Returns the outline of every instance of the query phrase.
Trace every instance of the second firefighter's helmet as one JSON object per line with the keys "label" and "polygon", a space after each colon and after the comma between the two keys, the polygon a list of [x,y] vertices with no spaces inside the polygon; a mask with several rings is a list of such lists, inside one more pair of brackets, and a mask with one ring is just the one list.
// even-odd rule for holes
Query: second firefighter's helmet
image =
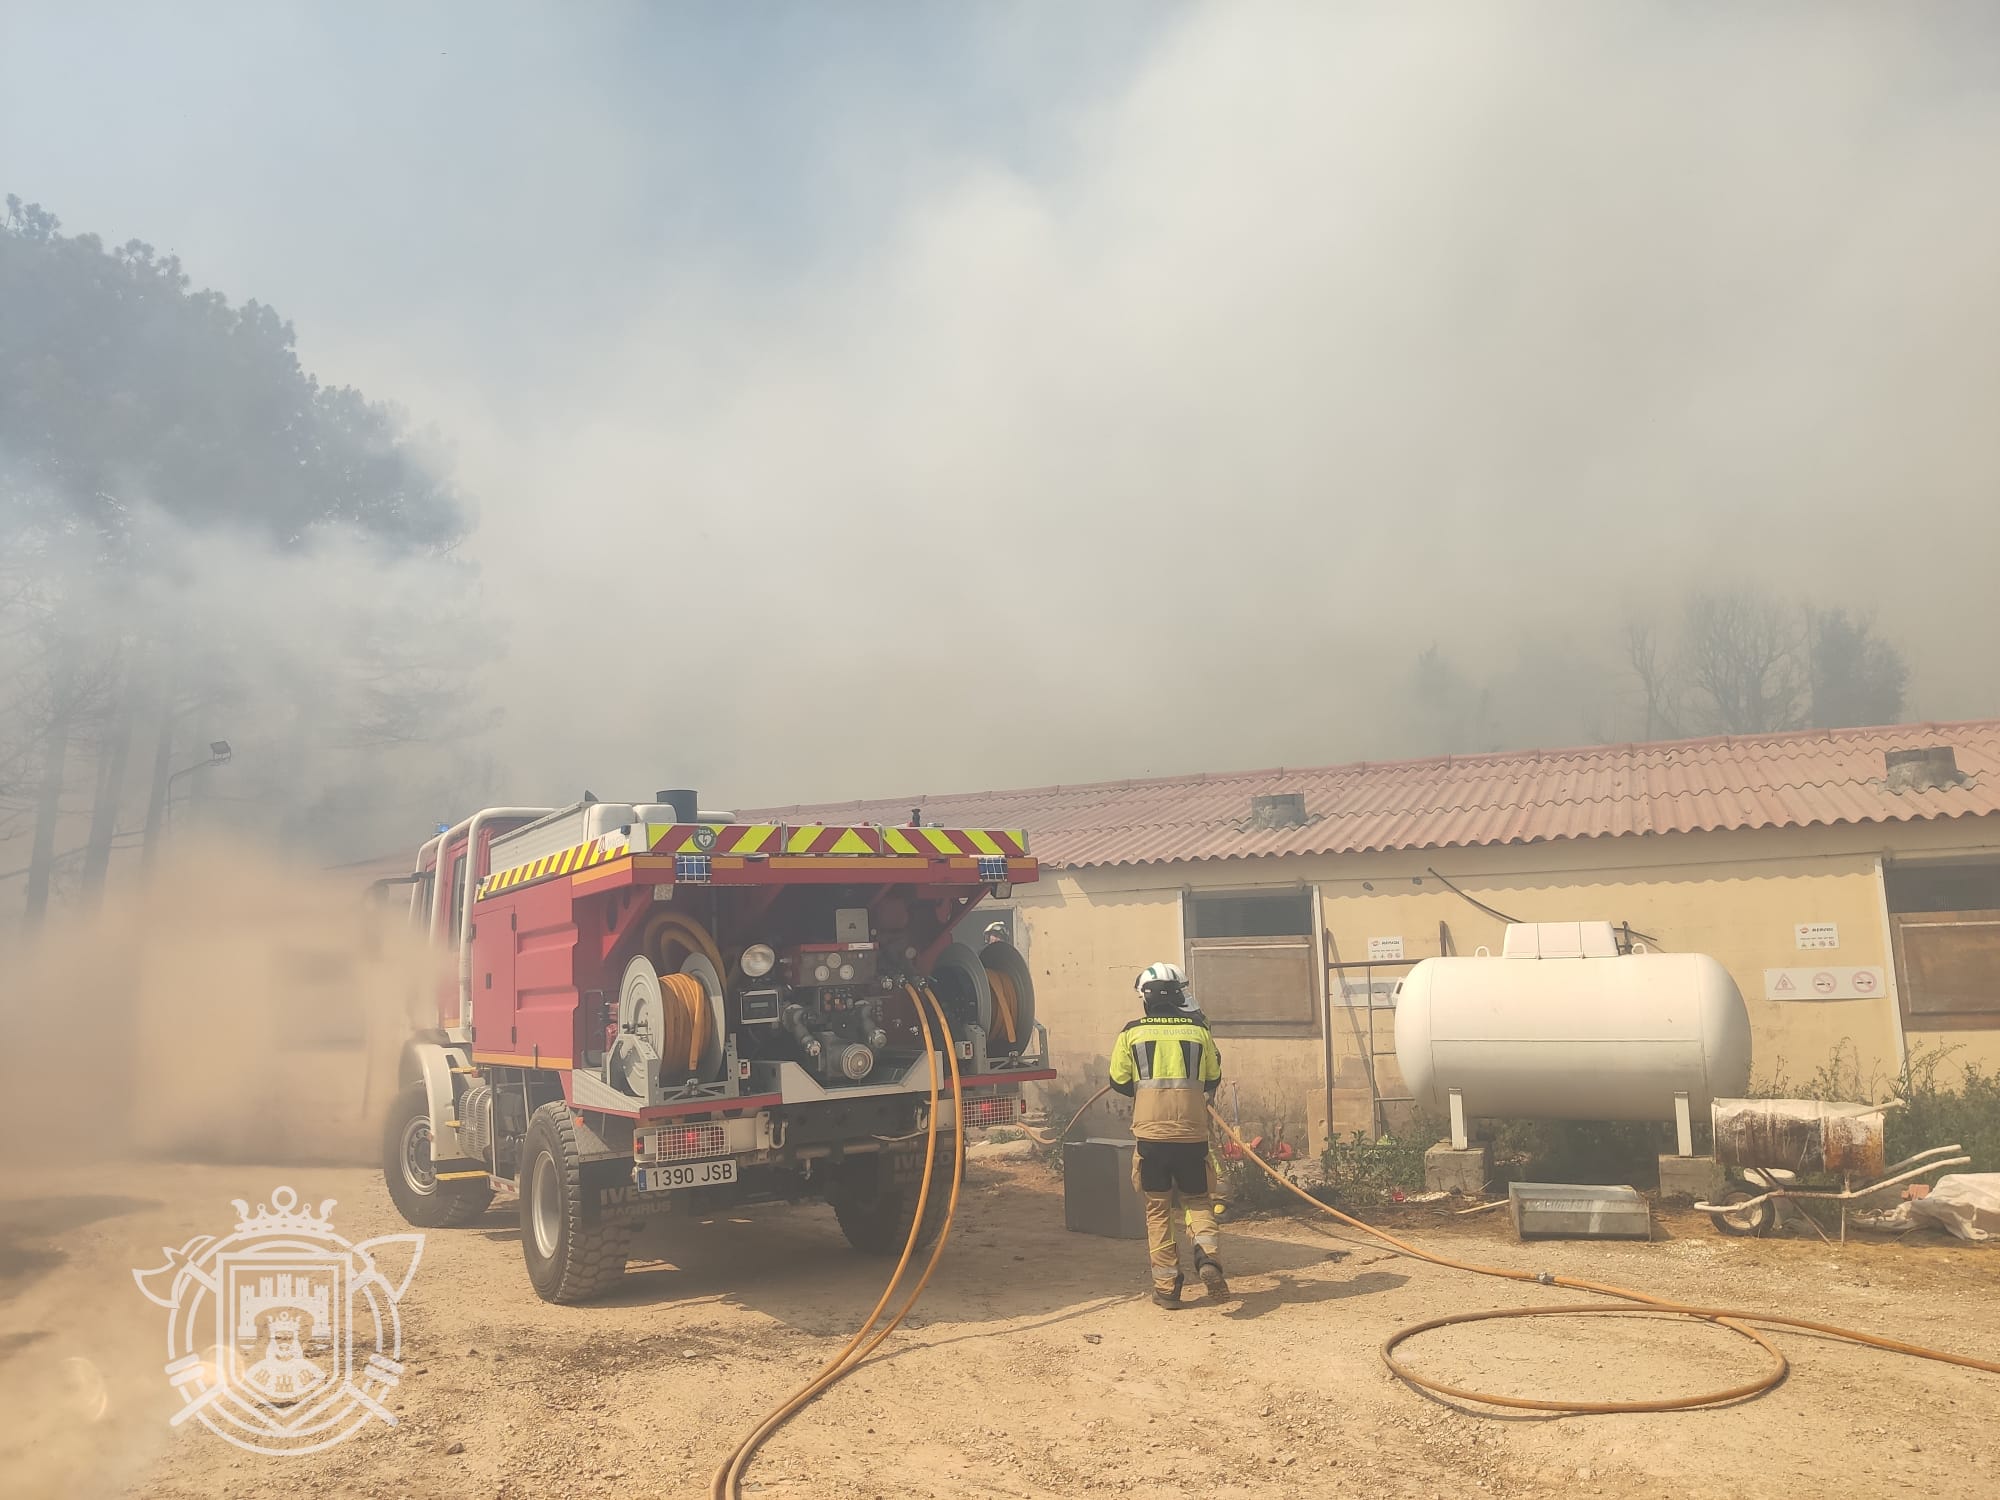
{"label": "second firefighter's helmet", "polygon": [[1186,975],[1178,966],[1170,963],[1155,963],[1141,972],[1134,983],[1141,996],[1145,1009],[1150,1014],[1177,1012],[1193,1013],[1195,1006],[1187,987]]}

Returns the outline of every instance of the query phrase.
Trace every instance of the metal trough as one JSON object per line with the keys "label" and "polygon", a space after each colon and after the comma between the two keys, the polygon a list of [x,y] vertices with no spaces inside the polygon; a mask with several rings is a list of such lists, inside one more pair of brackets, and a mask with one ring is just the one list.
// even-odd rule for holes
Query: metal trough
{"label": "metal trough", "polygon": [[1651,1239],[1651,1213],[1645,1199],[1629,1186],[1603,1186],[1514,1182],[1509,1185],[1511,1212],[1518,1237],[1630,1238]]}

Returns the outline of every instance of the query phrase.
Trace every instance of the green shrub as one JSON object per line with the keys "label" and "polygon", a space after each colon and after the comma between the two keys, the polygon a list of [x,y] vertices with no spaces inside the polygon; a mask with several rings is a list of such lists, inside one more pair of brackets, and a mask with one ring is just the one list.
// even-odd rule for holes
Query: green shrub
{"label": "green shrub", "polygon": [[1421,1118],[1409,1132],[1370,1140],[1365,1132],[1356,1132],[1345,1140],[1331,1140],[1321,1155],[1323,1182],[1313,1190],[1313,1196],[1341,1208],[1358,1208],[1375,1206],[1394,1201],[1397,1189],[1410,1194],[1424,1190],[1426,1150],[1439,1133]]}
{"label": "green shrub", "polygon": [[[1298,1200],[1277,1183],[1253,1161],[1243,1157],[1231,1158],[1223,1154],[1223,1141],[1217,1139],[1214,1159],[1219,1161],[1222,1196],[1232,1216],[1254,1213],[1278,1213],[1298,1206]],[[1276,1163],[1276,1170],[1289,1176],[1287,1163]]]}

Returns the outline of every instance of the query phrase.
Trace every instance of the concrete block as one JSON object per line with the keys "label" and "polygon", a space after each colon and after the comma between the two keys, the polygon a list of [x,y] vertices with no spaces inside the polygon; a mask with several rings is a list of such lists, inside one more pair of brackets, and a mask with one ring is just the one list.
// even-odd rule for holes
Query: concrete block
{"label": "concrete block", "polygon": [[1356,1053],[1337,1057],[1335,1064],[1335,1083],[1337,1091],[1342,1089],[1367,1093],[1370,1076],[1366,1060]]}
{"label": "concrete block", "polygon": [[1146,1237],[1143,1200],[1133,1184],[1131,1175],[1135,1144],[1131,1139],[1093,1139],[1067,1142],[1063,1151],[1066,1229],[1113,1238],[1142,1239]]}
{"label": "concrete block", "polygon": [[1663,1155],[1658,1158],[1659,1182],[1659,1197],[1679,1200],[1716,1202],[1714,1195],[1722,1191],[1725,1175],[1714,1157],[1683,1157],[1675,1155]]}
{"label": "concrete block", "polygon": [[1491,1147],[1486,1145],[1475,1145],[1463,1151],[1453,1149],[1448,1142],[1438,1142],[1425,1152],[1425,1184],[1427,1190],[1453,1192],[1472,1197],[1482,1197],[1492,1173]]}

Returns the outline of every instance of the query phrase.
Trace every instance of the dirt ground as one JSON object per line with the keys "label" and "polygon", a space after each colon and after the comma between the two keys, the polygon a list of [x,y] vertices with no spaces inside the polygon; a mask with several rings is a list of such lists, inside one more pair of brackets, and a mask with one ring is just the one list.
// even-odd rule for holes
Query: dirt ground
{"label": "dirt ground", "polygon": [[[1794,1368],[1778,1390],[1727,1410],[1591,1418],[1477,1415],[1422,1397],[1386,1376],[1375,1351],[1394,1327],[1449,1311],[1579,1297],[1449,1272],[1286,1218],[1228,1225],[1224,1244],[1236,1300],[1162,1312],[1144,1299],[1144,1246],[1065,1233],[1059,1185],[1037,1162],[972,1165],[952,1247],[918,1311],[877,1357],[780,1432],[751,1469],[749,1491],[771,1500],[846,1497],[1489,1495],[1968,1495],[2000,1489],[2000,1379],[1785,1332],[1776,1335]],[[273,1459],[235,1450],[195,1424],[168,1429],[179,1402],[162,1373],[166,1314],[141,1298],[130,1274],[195,1235],[228,1232],[232,1199],[267,1200],[279,1182],[339,1203],[333,1221],[353,1241],[402,1229],[376,1174],[363,1170],[129,1164],[83,1172],[12,1173],[0,1190],[0,1490],[13,1497],[395,1497],[696,1496],[733,1438],[836,1348],[875,1300],[887,1268],[850,1252],[825,1208],[760,1209],[655,1235],[614,1299],[578,1309],[542,1304],[525,1283],[511,1199],[470,1229],[433,1232],[403,1304],[406,1374],[390,1401],[400,1419],[316,1455]],[[1595,1277],[1700,1302],[1787,1311],[1989,1356],[2000,1346],[2000,1252],[1926,1236],[1887,1244],[1725,1240],[1694,1215],[1665,1216],[1653,1244],[1515,1244],[1502,1213],[1462,1220],[1431,1209],[1400,1211],[1398,1232],[1500,1264]],[[1728,1386],[1759,1369],[1760,1351],[1721,1328],[1638,1316],[1491,1324],[1426,1334],[1406,1347],[1421,1369],[1453,1382],[1524,1394],[1630,1398]]]}

